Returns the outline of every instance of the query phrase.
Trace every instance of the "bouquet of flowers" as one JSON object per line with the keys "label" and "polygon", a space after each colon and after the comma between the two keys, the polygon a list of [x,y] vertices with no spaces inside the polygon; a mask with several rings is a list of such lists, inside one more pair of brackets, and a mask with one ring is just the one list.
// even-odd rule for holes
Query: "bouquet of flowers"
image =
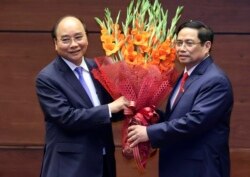
{"label": "bouquet of flowers", "polygon": [[174,66],[176,56],[176,52],[174,47],[175,33],[175,28],[183,8],[182,6],[177,7],[176,13],[172,20],[171,26],[167,29],[167,21],[168,11],[164,11],[160,3],[156,0],[151,4],[149,0],[138,0],[137,2],[131,1],[127,9],[126,21],[119,24],[120,11],[114,21],[111,16],[110,9],[105,9],[105,17],[103,21],[96,17],[95,19],[101,28],[101,39],[103,48],[106,52],[106,56],[95,58],[98,68],[92,71],[94,75],[111,95],[115,99],[123,95],[129,100],[133,100],[135,104],[131,105],[130,109],[125,116],[125,120],[123,125],[122,138],[123,155],[129,159],[134,158],[138,168],[142,172],[145,168],[147,160],[153,152],[149,142],[145,143],[141,143],[136,147],[131,149],[127,140],[127,129],[129,125],[138,124],[147,126],[158,122],[158,116],[155,112],[155,106],[158,106],[168,95],[177,77],[177,72]]}

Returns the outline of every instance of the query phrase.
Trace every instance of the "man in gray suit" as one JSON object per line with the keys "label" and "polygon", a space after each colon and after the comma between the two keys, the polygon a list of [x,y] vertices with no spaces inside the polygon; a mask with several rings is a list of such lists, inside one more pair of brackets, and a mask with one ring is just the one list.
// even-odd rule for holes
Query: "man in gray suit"
{"label": "man in gray suit", "polygon": [[111,120],[116,113],[124,109],[128,102],[123,96],[112,102],[111,98],[98,81],[92,77],[91,70],[96,67],[95,61],[84,57],[88,44],[85,26],[79,19],[73,16],[67,16],[60,19],[53,28],[52,35],[58,56],[39,73],[36,80],[36,86],[38,98],[45,117],[46,135],[43,163],[41,173],[41,177],[115,177],[116,173],[114,151],[115,150],[111,125]]}
{"label": "man in gray suit", "polygon": [[189,21],[180,25],[177,31],[176,48],[178,60],[185,66],[183,74],[181,75],[169,97],[165,113],[159,113],[161,119],[159,123],[146,127],[137,125],[129,127],[128,137],[132,147],[141,142],[149,141],[154,148],[159,148],[159,177],[230,177],[229,142],[230,117],[233,105],[233,94],[231,84],[228,78],[225,74],[214,62],[210,54],[213,41],[213,31],[207,26],[201,22],[197,21]]}

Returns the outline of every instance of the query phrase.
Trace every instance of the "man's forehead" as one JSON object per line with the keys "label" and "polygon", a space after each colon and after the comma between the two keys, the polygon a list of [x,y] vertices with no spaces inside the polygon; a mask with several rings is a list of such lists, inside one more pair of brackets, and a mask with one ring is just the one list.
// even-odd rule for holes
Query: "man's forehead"
{"label": "man's forehead", "polygon": [[56,31],[58,32],[56,33],[66,33],[73,30],[75,34],[76,33],[85,33],[85,30],[83,25],[80,20],[79,20],[76,18],[72,18],[66,17],[68,18],[64,19],[59,23]]}
{"label": "man's forehead", "polygon": [[177,38],[181,37],[190,38],[198,38],[198,30],[197,29],[189,28],[183,28],[178,34]]}

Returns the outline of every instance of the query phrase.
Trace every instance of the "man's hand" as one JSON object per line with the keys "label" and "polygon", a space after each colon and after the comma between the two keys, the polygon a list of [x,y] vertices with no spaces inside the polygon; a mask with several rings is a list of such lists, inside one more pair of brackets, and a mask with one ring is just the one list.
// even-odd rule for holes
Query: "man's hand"
{"label": "man's hand", "polygon": [[121,97],[110,103],[108,105],[111,112],[112,113],[116,113],[122,110],[129,105],[129,101],[123,96],[121,96]]}
{"label": "man's hand", "polygon": [[128,142],[130,143],[130,147],[132,148],[134,147],[141,142],[145,142],[149,140],[147,133],[146,126],[137,125],[133,125],[128,128]]}

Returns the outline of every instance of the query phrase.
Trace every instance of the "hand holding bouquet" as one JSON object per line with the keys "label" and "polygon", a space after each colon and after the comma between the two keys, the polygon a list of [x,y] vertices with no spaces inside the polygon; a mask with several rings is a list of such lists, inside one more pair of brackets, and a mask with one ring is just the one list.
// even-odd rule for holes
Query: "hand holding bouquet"
{"label": "hand holding bouquet", "polygon": [[157,106],[164,100],[169,93],[176,79],[177,73],[174,67],[176,53],[174,46],[175,35],[174,33],[176,24],[178,21],[183,7],[178,7],[169,29],[167,31],[167,19],[168,13],[164,11],[160,3],[156,0],[151,4],[149,0],[138,0],[135,5],[133,0],[127,9],[127,16],[125,22],[120,26],[119,21],[120,11],[118,14],[115,21],[112,19],[110,10],[105,8],[105,18],[102,22],[99,18],[95,18],[101,28],[101,39],[103,48],[106,53],[106,57],[99,57],[95,58],[98,68],[92,72],[94,75],[112,96],[115,99],[123,95],[128,99],[135,101],[135,105],[131,105],[130,110],[130,114],[126,114],[123,129],[122,139],[123,151],[123,155],[128,158],[134,158],[139,170],[143,171],[146,165],[147,158],[150,156],[151,151],[150,142],[140,144],[131,150],[128,145],[127,138],[127,130],[128,126],[136,124],[145,125],[149,125],[157,122],[158,118],[154,111],[156,105]]}

